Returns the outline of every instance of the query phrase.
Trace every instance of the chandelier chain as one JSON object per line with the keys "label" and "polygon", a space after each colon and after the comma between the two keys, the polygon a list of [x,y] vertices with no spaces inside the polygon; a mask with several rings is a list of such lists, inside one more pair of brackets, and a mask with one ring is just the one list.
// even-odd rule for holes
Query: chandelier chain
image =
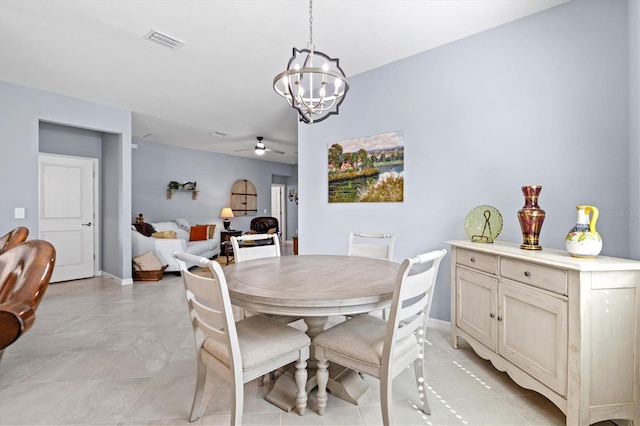
{"label": "chandelier chain", "polygon": [[314,50],[313,39],[313,29],[312,31],[313,25],[313,17],[312,13],[313,5],[313,0],[310,0],[309,5],[309,33],[310,35],[308,48],[313,51]]}

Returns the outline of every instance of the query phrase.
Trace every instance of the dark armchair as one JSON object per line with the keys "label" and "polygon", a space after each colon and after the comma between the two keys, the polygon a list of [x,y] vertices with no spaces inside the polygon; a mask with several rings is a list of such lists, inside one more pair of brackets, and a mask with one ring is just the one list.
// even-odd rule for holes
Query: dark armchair
{"label": "dark armchair", "polygon": [[23,242],[27,239],[29,232],[28,228],[24,227],[16,227],[8,233],[0,237],[0,254],[9,249]]}
{"label": "dark armchair", "polygon": [[277,218],[273,217],[256,217],[251,220],[250,227],[250,231],[254,231],[252,233],[263,234],[267,234],[274,229],[276,234],[280,235],[279,222]]}
{"label": "dark armchair", "polygon": [[56,255],[55,249],[49,242],[41,240],[29,240],[9,249],[0,254],[0,359],[5,348],[14,342],[32,326],[35,320],[35,311],[45,293],[54,268]]}

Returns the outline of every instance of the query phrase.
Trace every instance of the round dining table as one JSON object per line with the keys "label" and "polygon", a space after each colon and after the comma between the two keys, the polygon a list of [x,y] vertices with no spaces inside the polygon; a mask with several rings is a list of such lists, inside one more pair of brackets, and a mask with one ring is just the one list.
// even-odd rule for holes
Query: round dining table
{"label": "round dining table", "polygon": [[[385,260],[351,256],[329,255],[297,255],[265,258],[227,265],[224,270],[232,303],[253,312],[302,318],[307,326],[307,333],[312,339],[324,329],[330,315],[353,315],[384,309],[390,305],[399,264]],[[328,387],[333,395],[356,404],[364,398],[368,387],[355,371],[343,369],[332,371]],[[288,412],[295,404],[295,384],[292,378],[283,373],[267,396],[268,400]],[[315,378],[311,375],[306,390],[316,387]]]}

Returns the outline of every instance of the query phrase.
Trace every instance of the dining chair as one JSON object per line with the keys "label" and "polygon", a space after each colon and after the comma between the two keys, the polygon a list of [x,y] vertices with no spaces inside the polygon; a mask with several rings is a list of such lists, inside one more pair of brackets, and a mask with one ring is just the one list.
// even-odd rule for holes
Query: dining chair
{"label": "dining chair", "polygon": [[318,386],[317,399],[319,414],[324,414],[327,402],[328,365],[329,361],[378,378],[380,382],[380,400],[384,425],[391,425],[392,380],[413,362],[418,391],[421,402],[421,410],[426,414],[430,414],[425,387],[425,371],[423,359],[424,340],[439,264],[447,252],[443,248],[403,260],[396,278],[390,313],[388,321],[371,315],[358,315],[323,332],[314,338],[312,349],[318,362],[317,379]]}
{"label": "dining chair", "polygon": [[47,288],[54,268],[56,257],[56,251],[52,244],[43,240],[30,240],[17,245],[0,254],[0,360],[5,349],[32,327],[35,321],[35,312],[44,295]]}
{"label": "dining chair", "polygon": [[6,234],[0,237],[0,254],[13,247],[23,242],[27,239],[29,232],[28,228],[20,226],[13,229]]}
{"label": "dining chair", "polygon": [[247,234],[240,236],[231,236],[230,239],[233,249],[235,262],[238,263],[245,261],[262,258],[281,256],[280,245],[278,235],[274,233],[272,234]]}
{"label": "dining chair", "polygon": [[[238,425],[242,424],[244,384],[262,376],[276,369],[295,362],[296,402],[296,409],[301,416],[305,414],[307,402],[307,393],[305,389],[307,378],[306,366],[310,351],[310,338],[303,332],[267,317],[258,315],[235,322],[232,313],[231,303],[225,275],[220,265],[215,261],[185,253],[172,253],[180,266],[196,344],[197,370],[196,386],[189,421],[197,421],[203,414],[208,402],[203,400],[208,368],[232,385],[231,399],[232,403],[231,424]],[[187,263],[209,268],[212,274],[212,278],[192,274],[186,267]]]}
{"label": "dining chair", "polygon": [[351,256],[359,256],[364,257],[385,259],[390,261],[392,260],[395,240],[395,234],[373,233],[362,233],[356,232],[354,233],[350,233],[348,255]]}
{"label": "dining chair", "polygon": [[[281,256],[280,244],[277,234],[274,233],[270,234],[247,234],[240,236],[234,236],[230,237],[234,253],[234,258],[236,263],[257,259],[271,257],[277,257]],[[288,324],[299,320],[301,317],[270,314],[262,314],[277,321],[284,324]],[[243,312],[243,317],[249,317],[257,314],[245,309]],[[275,379],[275,372],[271,371],[269,375],[271,379]],[[264,385],[264,376],[260,380],[260,386]]]}
{"label": "dining chair", "polygon": [[[349,245],[348,256],[359,256],[363,257],[385,259],[389,261],[392,260],[395,241],[395,234],[373,233],[350,233],[349,240]],[[382,318],[387,319],[387,309],[382,309]]]}

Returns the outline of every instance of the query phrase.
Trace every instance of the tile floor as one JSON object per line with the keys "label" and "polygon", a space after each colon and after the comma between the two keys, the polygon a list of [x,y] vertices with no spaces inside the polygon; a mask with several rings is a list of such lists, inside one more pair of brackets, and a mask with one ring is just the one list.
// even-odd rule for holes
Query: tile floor
{"label": "tile floor", "polygon": [[[195,379],[195,353],[180,276],[166,274],[160,282],[139,282],[123,287],[100,277],[50,285],[38,310],[34,327],[6,350],[0,365],[0,424],[187,425]],[[431,415],[425,416],[414,408],[417,397],[412,370],[408,369],[394,381],[393,423],[399,425],[560,425],[566,421],[561,411],[540,395],[520,387],[479,357],[465,344],[455,351],[448,343],[448,332],[431,328],[428,334],[426,354]],[[330,396],[326,414],[322,417],[317,414],[315,391],[310,394],[306,416],[283,412],[263,399],[269,387],[269,381],[261,389],[255,380],[245,386],[244,425],[379,425],[381,420],[376,379],[366,378],[373,388],[359,407]],[[211,390],[213,397],[199,425],[229,425],[229,387],[218,379]]]}

